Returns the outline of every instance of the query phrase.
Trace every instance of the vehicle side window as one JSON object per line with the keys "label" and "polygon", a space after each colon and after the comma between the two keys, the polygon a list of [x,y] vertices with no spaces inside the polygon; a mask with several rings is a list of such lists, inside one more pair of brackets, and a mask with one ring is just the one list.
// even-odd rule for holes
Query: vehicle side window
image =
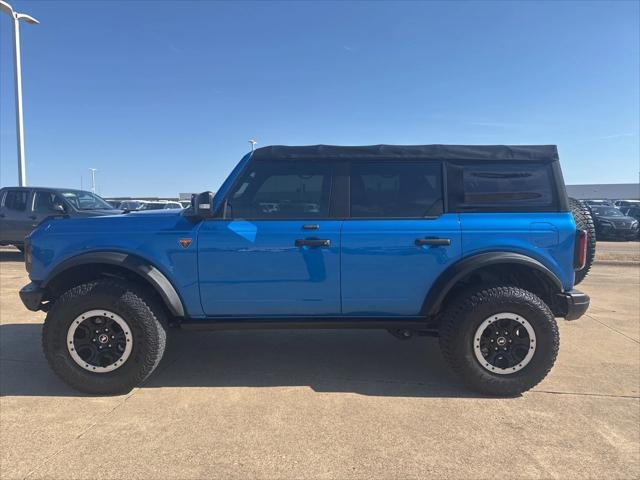
{"label": "vehicle side window", "polygon": [[553,176],[549,165],[543,164],[523,163],[519,164],[501,163],[477,163],[454,166],[455,174],[451,176],[450,182],[455,178],[456,184],[449,190],[460,193],[451,202],[453,211],[476,211],[480,210],[495,211],[512,211],[520,208],[533,209],[531,208],[549,209],[554,206],[555,200]]}
{"label": "vehicle side window", "polygon": [[4,206],[8,209],[19,211],[23,211],[26,209],[29,192],[28,190],[9,190],[6,194]]}
{"label": "vehicle side window", "polygon": [[350,182],[350,208],[352,218],[420,218],[439,215],[443,212],[442,173],[441,163],[358,163],[354,162],[351,167]]}
{"label": "vehicle side window", "polygon": [[33,206],[33,211],[37,213],[49,213],[56,212],[56,205],[61,205],[64,209],[64,202],[56,193],[52,192],[41,191],[37,191],[35,194]]}
{"label": "vehicle side window", "polygon": [[304,162],[300,161],[270,162],[254,162],[229,194],[227,206],[227,217],[233,218],[256,219],[317,218],[328,217],[329,213],[332,165],[320,162]]}

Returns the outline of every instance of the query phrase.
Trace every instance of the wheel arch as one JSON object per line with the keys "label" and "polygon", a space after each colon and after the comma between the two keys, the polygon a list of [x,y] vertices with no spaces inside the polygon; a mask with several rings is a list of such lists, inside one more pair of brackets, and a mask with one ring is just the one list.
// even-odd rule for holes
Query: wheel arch
{"label": "wheel arch", "polygon": [[87,280],[105,276],[118,276],[118,273],[125,273],[128,277],[142,282],[152,289],[162,302],[170,314],[175,317],[185,317],[184,305],[176,289],[167,277],[156,267],[148,261],[138,256],[122,252],[112,251],[88,252],[69,258],[53,268],[40,285],[43,290],[50,292],[63,290],[70,285],[77,284],[79,280]]}
{"label": "wheel arch", "polygon": [[483,279],[495,277],[513,276],[520,286],[526,288],[539,296],[554,310],[555,294],[563,291],[562,281],[546,266],[534,258],[516,252],[485,252],[463,259],[445,270],[431,287],[425,298],[422,308],[422,314],[431,317],[436,316],[447,302],[460,288],[473,282],[474,277]]}

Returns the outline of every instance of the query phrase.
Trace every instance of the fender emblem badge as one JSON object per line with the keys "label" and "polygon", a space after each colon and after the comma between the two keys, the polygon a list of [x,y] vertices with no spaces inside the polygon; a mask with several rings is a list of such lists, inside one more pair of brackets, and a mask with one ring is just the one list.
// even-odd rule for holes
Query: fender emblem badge
{"label": "fender emblem badge", "polygon": [[190,238],[180,238],[178,242],[181,247],[183,248],[187,248],[191,245],[192,241],[192,239]]}

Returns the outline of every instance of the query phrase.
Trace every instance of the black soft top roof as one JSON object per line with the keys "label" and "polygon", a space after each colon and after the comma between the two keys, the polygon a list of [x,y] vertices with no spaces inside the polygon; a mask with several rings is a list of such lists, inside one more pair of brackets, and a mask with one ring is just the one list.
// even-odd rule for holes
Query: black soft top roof
{"label": "black soft top roof", "polygon": [[343,146],[323,145],[301,146],[287,146],[277,145],[258,148],[253,153],[253,160],[326,160],[417,159],[482,161],[516,161],[551,162],[558,161],[558,154],[556,145],[520,145],[516,146],[498,145],[439,145],[413,145],[409,146],[399,145]]}

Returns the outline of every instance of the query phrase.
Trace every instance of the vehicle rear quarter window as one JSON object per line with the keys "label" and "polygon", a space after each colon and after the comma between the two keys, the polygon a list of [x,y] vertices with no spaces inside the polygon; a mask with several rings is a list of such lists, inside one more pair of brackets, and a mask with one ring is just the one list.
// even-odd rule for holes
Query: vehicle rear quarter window
{"label": "vehicle rear quarter window", "polygon": [[26,209],[29,192],[28,190],[8,190],[5,197],[4,204],[5,208],[18,211],[23,211]]}
{"label": "vehicle rear quarter window", "polygon": [[332,169],[331,164],[320,162],[303,162],[299,161],[281,162],[260,161],[252,164],[228,196],[227,216],[233,218],[256,219],[316,218],[329,216]]}
{"label": "vehicle rear quarter window", "polygon": [[551,168],[548,164],[518,163],[495,163],[471,163],[463,165],[454,165],[449,170],[449,181],[450,203],[452,211],[510,211],[527,210],[532,211],[539,210],[546,211],[555,207],[555,190]]}
{"label": "vehicle rear quarter window", "polygon": [[351,167],[350,180],[350,212],[352,218],[421,218],[440,215],[443,211],[442,178],[442,167],[440,163],[403,163],[399,162],[379,163],[375,162],[367,163],[354,162]]}

